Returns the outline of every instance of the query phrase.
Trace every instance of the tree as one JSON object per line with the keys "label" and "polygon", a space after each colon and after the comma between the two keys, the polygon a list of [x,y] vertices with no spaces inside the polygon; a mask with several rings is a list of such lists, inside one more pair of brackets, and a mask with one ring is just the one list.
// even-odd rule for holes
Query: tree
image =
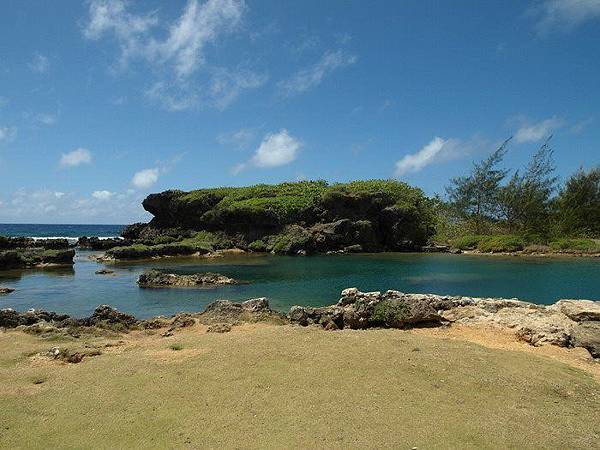
{"label": "tree", "polygon": [[500,185],[508,172],[498,167],[502,162],[507,150],[507,145],[512,138],[509,138],[485,160],[475,163],[471,173],[467,176],[453,178],[446,190],[450,201],[453,207],[462,218],[473,221],[477,233],[482,233],[485,223],[495,219],[498,212],[498,198],[500,190]]}
{"label": "tree", "polygon": [[510,231],[522,231],[540,233],[547,233],[549,229],[552,201],[552,195],[556,189],[557,178],[554,174],[555,168],[553,161],[553,151],[550,146],[551,135],[533,156],[525,171],[522,175],[517,170],[507,184],[500,189],[498,200],[498,207]]}
{"label": "tree", "polygon": [[600,166],[585,172],[582,168],[568,179],[564,187],[559,194],[557,202],[557,206],[560,225],[562,231],[567,234],[593,237],[600,238]]}

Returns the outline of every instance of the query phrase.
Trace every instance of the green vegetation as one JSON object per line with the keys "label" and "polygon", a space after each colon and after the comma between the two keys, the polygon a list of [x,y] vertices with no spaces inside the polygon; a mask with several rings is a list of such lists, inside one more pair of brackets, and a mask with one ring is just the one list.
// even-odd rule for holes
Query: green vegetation
{"label": "green vegetation", "polygon": [[483,252],[511,252],[523,250],[529,253],[555,251],[575,253],[595,253],[599,251],[598,244],[593,240],[580,238],[600,238],[600,167],[586,171],[580,170],[567,180],[563,188],[559,188],[552,156],[549,137],[532,156],[531,160],[522,172],[517,170],[507,179],[509,171],[501,167],[510,139],[506,141],[486,159],[475,164],[469,175],[453,179],[447,188],[448,202],[438,198],[434,199],[436,215],[436,234],[432,240],[439,242],[446,242],[460,249],[477,249]]}
{"label": "green vegetation", "polygon": [[182,345],[178,343],[174,343],[170,345],[169,348],[174,351],[179,351],[183,349],[183,345]]}
{"label": "green vegetation", "polygon": [[552,249],[557,251],[589,253],[596,253],[600,252],[600,240],[584,239],[558,239],[560,240],[553,241],[549,244]]}
{"label": "green vegetation", "polygon": [[385,300],[380,302],[376,305],[371,319],[375,322],[380,323],[388,327],[394,327],[395,324],[402,323],[406,317],[407,313],[407,307],[405,303],[400,301],[393,301]]}

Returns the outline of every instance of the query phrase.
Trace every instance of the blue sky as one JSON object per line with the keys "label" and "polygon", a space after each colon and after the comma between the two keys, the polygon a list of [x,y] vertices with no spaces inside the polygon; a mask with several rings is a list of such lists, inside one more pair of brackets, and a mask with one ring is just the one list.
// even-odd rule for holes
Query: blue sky
{"label": "blue sky", "polygon": [[139,203],[148,193],[174,188],[180,189],[305,179],[345,180],[394,177],[423,188],[428,194],[441,193],[448,179],[468,171],[472,160],[482,158],[507,137],[514,136],[505,165],[520,168],[550,133],[560,177],[600,163],[600,0],[481,1],[332,1],[202,0],[144,1],[98,0],[87,1],[3,0],[0,11],[0,222],[83,223],[124,223],[147,218]]}

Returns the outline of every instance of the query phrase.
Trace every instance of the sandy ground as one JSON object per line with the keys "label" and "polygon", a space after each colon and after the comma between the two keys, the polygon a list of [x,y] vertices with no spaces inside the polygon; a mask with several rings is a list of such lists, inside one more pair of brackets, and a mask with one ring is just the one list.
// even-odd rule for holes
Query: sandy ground
{"label": "sandy ground", "polygon": [[[547,347],[535,348],[516,341],[511,334],[469,327],[433,328],[414,330],[347,330],[328,332],[315,328],[258,324],[239,326],[224,334],[207,333],[202,325],[184,329],[167,338],[156,332],[137,332],[109,338],[83,337],[77,340],[44,339],[17,331],[0,332],[0,448],[385,448],[598,448],[600,440],[600,387],[597,366],[579,351]],[[72,365],[39,355],[52,346],[100,349],[102,354]]]}

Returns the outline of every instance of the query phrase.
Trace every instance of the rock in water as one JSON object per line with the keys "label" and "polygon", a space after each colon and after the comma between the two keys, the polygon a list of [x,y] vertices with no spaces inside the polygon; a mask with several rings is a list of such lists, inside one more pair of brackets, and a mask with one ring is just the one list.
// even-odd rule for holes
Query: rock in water
{"label": "rock in water", "polygon": [[14,289],[10,288],[0,287],[0,295],[3,295],[8,294],[14,292]]}
{"label": "rock in water", "polygon": [[181,275],[170,273],[166,273],[156,270],[151,270],[140,275],[137,282],[140,287],[149,288],[178,287],[214,287],[224,285],[228,285],[241,284],[236,280],[217,273],[200,273],[188,275]]}

